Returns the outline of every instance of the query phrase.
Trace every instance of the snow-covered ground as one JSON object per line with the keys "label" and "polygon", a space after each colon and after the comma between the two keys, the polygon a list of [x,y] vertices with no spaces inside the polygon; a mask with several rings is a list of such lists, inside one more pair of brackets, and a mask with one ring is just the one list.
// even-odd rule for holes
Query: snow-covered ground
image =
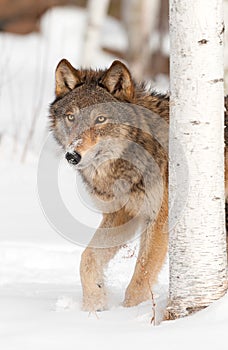
{"label": "snow-covered ground", "polygon": [[[106,272],[108,286],[110,294],[109,311],[89,314],[81,311],[81,301],[82,295],[79,274],[80,256],[83,248],[65,239],[50,226],[42,210],[37,189],[37,166],[46,132],[48,104],[53,100],[55,66],[62,57],[67,57],[75,66],[80,63],[86,15],[84,11],[70,8],[50,10],[43,18],[41,34],[32,34],[25,37],[6,34],[0,34],[1,55],[0,60],[1,81],[0,86],[0,132],[1,136],[0,149],[0,206],[1,210],[0,231],[0,349],[6,350],[37,349],[52,350],[65,349],[89,349],[93,347],[103,349],[150,347],[161,349],[184,349],[201,348],[227,350],[228,295],[205,310],[189,318],[159,324],[166,304],[168,284],[168,269],[166,265],[160,275],[158,284],[154,290],[157,327],[150,324],[153,313],[151,300],[136,307],[127,309],[121,306],[126,286],[131,276],[136,259],[131,253],[138,244],[134,242],[120,252],[110,264]],[[81,202],[79,197],[71,197],[74,192],[71,170],[65,162],[60,170],[60,191],[67,207],[76,207],[82,221],[87,220],[95,229],[101,217]],[[110,43],[110,32],[112,45],[122,48],[125,44],[124,32],[116,21],[110,19],[105,22],[103,39],[107,47]],[[29,145],[25,163],[21,162],[25,141],[34,112],[38,116],[34,139]],[[99,60],[93,64],[100,67],[109,65],[113,58],[100,52]]]}

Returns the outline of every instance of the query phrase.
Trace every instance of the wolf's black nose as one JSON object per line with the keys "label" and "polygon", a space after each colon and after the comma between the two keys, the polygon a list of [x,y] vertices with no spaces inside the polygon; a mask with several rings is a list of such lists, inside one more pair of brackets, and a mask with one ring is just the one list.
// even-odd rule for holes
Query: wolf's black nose
{"label": "wolf's black nose", "polygon": [[69,153],[71,152],[67,152],[65,155],[65,157],[69,163],[75,165],[79,163],[81,159],[81,155],[79,153],[75,152]]}

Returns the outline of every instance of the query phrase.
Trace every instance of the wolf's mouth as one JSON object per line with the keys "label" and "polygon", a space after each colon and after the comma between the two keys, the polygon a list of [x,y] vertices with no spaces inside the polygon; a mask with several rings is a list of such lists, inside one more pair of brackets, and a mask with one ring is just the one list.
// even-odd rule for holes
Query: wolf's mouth
{"label": "wolf's mouth", "polygon": [[75,152],[67,152],[65,155],[65,157],[70,164],[77,165],[80,161],[81,159],[81,155],[79,153]]}

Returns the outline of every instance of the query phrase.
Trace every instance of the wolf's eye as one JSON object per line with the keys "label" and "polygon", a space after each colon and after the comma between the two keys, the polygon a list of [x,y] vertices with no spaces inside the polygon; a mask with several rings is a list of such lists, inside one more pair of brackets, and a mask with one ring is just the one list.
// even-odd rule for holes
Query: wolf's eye
{"label": "wolf's eye", "polygon": [[66,116],[68,120],[68,121],[73,122],[75,120],[75,116],[71,114],[70,114]]}
{"label": "wolf's eye", "polygon": [[103,116],[98,116],[95,121],[96,124],[100,124],[105,122],[107,119],[107,117]]}

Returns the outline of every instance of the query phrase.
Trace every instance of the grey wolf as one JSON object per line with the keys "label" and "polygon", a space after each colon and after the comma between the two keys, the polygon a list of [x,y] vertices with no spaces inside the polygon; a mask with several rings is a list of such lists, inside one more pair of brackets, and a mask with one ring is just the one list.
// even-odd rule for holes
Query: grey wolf
{"label": "grey wolf", "polygon": [[80,272],[83,291],[83,309],[90,311],[103,310],[107,308],[107,292],[105,284],[104,271],[109,262],[127,240],[131,238],[139,228],[141,228],[140,245],[138,257],[133,275],[125,293],[123,305],[128,307],[136,305],[151,297],[151,289],[156,282],[160,270],[166,258],[168,239],[167,227],[168,209],[168,159],[167,148],[168,140],[169,96],[165,94],[159,94],[154,91],[148,91],[143,84],[139,84],[134,81],[127,67],[119,61],[114,61],[107,70],[77,70],[65,59],[58,64],[56,71],[56,98],[50,108],[50,127],[56,140],[64,150],[66,159],[71,163],[80,174],[92,198],[103,213],[103,219],[94,236],[82,255],[80,267]]}

